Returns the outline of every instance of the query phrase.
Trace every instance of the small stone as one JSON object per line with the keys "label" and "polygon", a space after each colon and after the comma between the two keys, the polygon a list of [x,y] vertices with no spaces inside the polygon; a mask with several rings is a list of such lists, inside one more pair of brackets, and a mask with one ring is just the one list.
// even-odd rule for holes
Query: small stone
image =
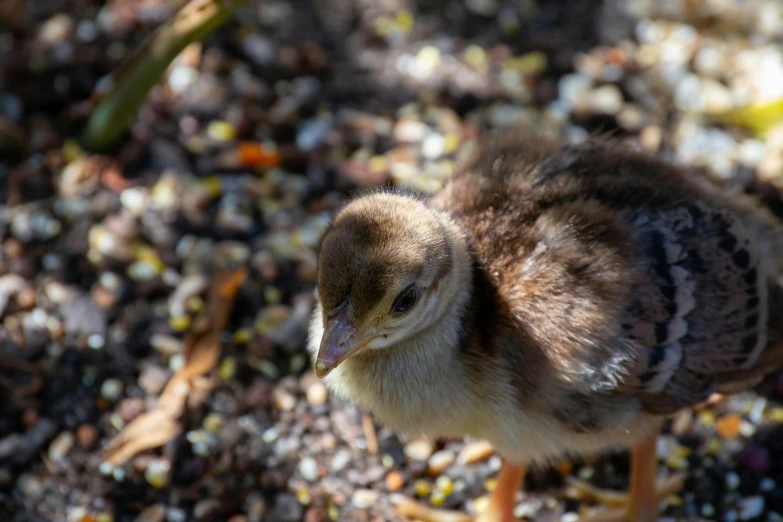
{"label": "small stone", "polygon": [[266,513],[266,503],[263,497],[257,493],[250,493],[246,500],[248,522],[260,522],[263,520]]}
{"label": "small stone", "polygon": [[105,399],[111,401],[115,401],[119,399],[122,395],[124,387],[122,382],[118,379],[114,378],[110,378],[105,380],[102,384],[101,389],[101,396]]}
{"label": "small stone", "polygon": [[394,137],[397,141],[405,143],[421,142],[428,132],[428,128],[424,123],[414,120],[406,119],[400,121],[395,124],[393,132]]}
{"label": "small stone", "polygon": [[281,494],[277,496],[276,501],[269,515],[269,520],[273,520],[281,522],[298,522],[301,520],[303,513],[303,508],[294,495],[286,494]]}
{"label": "small stone", "polygon": [[604,85],[590,92],[587,98],[589,110],[594,113],[603,114],[615,115],[619,113],[623,107],[624,102],[622,94],[616,86],[612,85]]}
{"label": "small stone", "polygon": [[409,459],[417,461],[424,461],[428,459],[434,450],[434,445],[431,440],[424,438],[418,438],[407,443],[404,448],[404,453]]}
{"label": "small stone", "polygon": [[156,395],[160,393],[168,381],[169,375],[166,370],[156,365],[148,364],[143,367],[138,379],[138,385],[149,395]]}
{"label": "small stone", "polygon": [[739,487],[740,483],[740,478],[738,474],[734,472],[730,472],[725,475],[724,481],[727,489],[731,491],[735,490]]}
{"label": "small stone", "polygon": [[213,518],[217,514],[220,509],[220,502],[215,499],[203,499],[198,501],[194,507],[193,514],[196,520],[203,520]]}
{"label": "small stone", "polygon": [[65,41],[70,37],[74,29],[74,23],[71,17],[63,13],[55,15],[44,22],[40,27],[38,34],[39,40],[46,45],[53,46]]}
{"label": "small stone", "polygon": [[40,480],[30,473],[22,473],[17,480],[17,486],[24,497],[29,500],[38,500],[44,493],[44,487]]}
{"label": "small stone", "polygon": [[460,465],[468,465],[480,462],[486,460],[492,456],[495,452],[493,447],[489,442],[481,441],[469,442],[460,452],[457,461]]}
{"label": "small stone", "polygon": [[428,473],[434,476],[439,475],[452,465],[455,460],[455,455],[453,451],[447,450],[441,450],[431,455],[428,461]]}
{"label": "small stone", "polygon": [[345,469],[350,462],[352,458],[350,451],[343,449],[341,449],[333,456],[331,465],[331,469],[336,472],[339,472]]}
{"label": "small stone", "polygon": [[166,506],[162,504],[154,504],[146,508],[136,517],[135,522],[163,522],[166,517]]}
{"label": "small stone", "polygon": [[759,495],[749,496],[739,501],[739,520],[750,520],[759,517],[763,512],[765,505],[765,500],[763,496]]}
{"label": "small stone", "polygon": [[57,463],[62,463],[74,445],[75,439],[72,433],[67,431],[60,434],[50,443],[48,455],[51,460]]}
{"label": "small stone", "polygon": [[390,471],[386,476],[385,481],[385,485],[388,491],[393,492],[399,491],[403,487],[405,480],[403,476],[400,472],[396,471]]}
{"label": "small stone", "polygon": [[166,487],[168,484],[168,476],[170,469],[170,464],[168,460],[162,459],[154,459],[149,462],[145,471],[145,478],[152,487],[159,489]]}
{"label": "small stone", "polygon": [[89,450],[93,448],[98,439],[98,433],[96,428],[90,424],[81,424],[76,431],[76,441],[79,447],[84,450]]}
{"label": "small stone", "polygon": [[282,388],[278,387],[273,391],[273,402],[276,408],[283,411],[291,411],[295,408],[296,404],[296,398],[290,393]]}
{"label": "small stone", "polygon": [[352,496],[352,504],[357,508],[362,509],[366,509],[374,505],[379,500],[379,493],[373,490],[367,489],[357,489]]}
{"label": "small stone", "polygon": [[315,482],[319,477],[319,471],[318,466],[316,462],[313,458],[309,457],[304,457],[300,462],[298,466],[299,473],[301,474],[303,478],[309,482]]}
{"label": "small stone", "polygon": [[314,382],[308,386],[306,395],[308,403],[313,406],[318,406],[323,405],[326,401],[328,396],[328,392],[326,386],[322,382],[318,381],[319,382]]}

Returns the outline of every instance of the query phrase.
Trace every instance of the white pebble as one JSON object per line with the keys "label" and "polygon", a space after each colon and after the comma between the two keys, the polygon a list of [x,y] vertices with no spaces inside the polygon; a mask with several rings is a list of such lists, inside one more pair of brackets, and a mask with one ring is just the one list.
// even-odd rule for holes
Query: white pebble
{"label": "white pebble", "polygon": [[435,448],[431,440],[423,438],[415,439],[407,443],[404,448],[404,454],[411,460],[423,461],[429,458]]}
{"label": "white pebble", "polygon": [[114,378],[110,378],[105,380],[102,384],[101,389],[101,396],[105,399],[110,401],[114,401],[118,400],[121,396],[123,391],[123,383],[118,379]]}
{"label": "white pebble", "polygon": [[725,484],[728,490],[735,490],[739,487],[740,483],[740,478],[737,473],[733,472],[728,472],[725,477]]}
{"label": "white pebble", "polygon": [[103,335],[99,334],[92,334],[88,337],[87,342],[88,346],[93,349],[98,350],[104,347],[105,339]]}
{"label": "white pebble", "polygon": [[379,497],[379,493],[375,491],[368,489],[358,489],[353,495],[352,499],[352,503],[355,507],[360,509],[364,509],[368,508],[373,505],[377,502]]}
{"label": "white pebble", "polygon": [[300,473],[304,479],[310,482],[314,482],[318,479],[319,475],[318,466],[316,462],[313,458],[309,457],[304,457],[300,462],[298,468]]}
{"label": "white pebble", "polygon": [[759,495],[755,495],[742,499],[739,503],[739,516],[740,520],[749,520],[758,517],[763,512],[765,505],[765,500],[763,496]]}

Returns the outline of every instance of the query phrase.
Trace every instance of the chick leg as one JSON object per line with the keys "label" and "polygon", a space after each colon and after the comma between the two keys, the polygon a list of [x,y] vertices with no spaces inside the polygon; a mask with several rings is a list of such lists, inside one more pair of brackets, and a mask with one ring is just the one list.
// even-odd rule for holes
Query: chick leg
{"label": "chick leg", "polygon": [[526,473],[526,466],[505,463],[501,469],[496,486],[491,495],[487,508],[475,519],[467,514],[461,512],[435,509],[405,497],[396,497],[395,502],[398,513],[424,522],[514,522],[513,510],[515,505],[514,501],[516,493],[520,488]]}
{"label": "chick leg", "polygon": [[681,489],[685,481],[685,473],[678,473],[660,483],[656,484],[657,461],[656,448],[657,432],[645,438],[634,447],[632,452],[630,492],[626,494],[613,491],[601,490],[581,481],[570,479],[569,484],[585,496],[593,498],[600,503],[610,508],[590,517],[579,519],[583,522],[655,522],[658,517],[658,502]]}

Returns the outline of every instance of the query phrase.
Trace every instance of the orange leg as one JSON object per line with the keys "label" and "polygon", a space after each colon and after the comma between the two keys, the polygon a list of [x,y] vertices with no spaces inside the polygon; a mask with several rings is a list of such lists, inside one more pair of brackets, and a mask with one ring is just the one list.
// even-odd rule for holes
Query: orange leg
{"label": "orange leg", "polygon": [[683,488],[686,477],[684,473],[676,474],[656,485],[657,463],[656,446],[657,432],[643,439],[633,448],[631,468],[630,493],[623,493],[598,489],[586,483],[573,479],[569,481],[570,485],[583,495],[594,499],[601,504],[613,508],[602,511],[593,516],[579,519],[583,522],[655,522],[658,518],[658,502]]}
{"label": "orange leg", "polygon": [[405,497],[399,497],[394,500],[399,514],[425,522],[514,522],[513,512],[515,505],[515,495],[522,485],[526,472],[527,467],[505,463],[501,469],[496,487],[492,493],[487,508],[475,518],[461,512],[435,509]]}

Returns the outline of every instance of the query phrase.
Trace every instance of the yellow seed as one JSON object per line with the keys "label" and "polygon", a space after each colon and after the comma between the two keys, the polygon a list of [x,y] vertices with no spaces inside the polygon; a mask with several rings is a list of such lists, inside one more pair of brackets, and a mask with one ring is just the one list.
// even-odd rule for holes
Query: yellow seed
{"label": "yellow seed", "polygon": [[444,152],[447,154],[451,154],[457,150],[460,144],[460,139],[458,135],[452,134],[446,134],[444,140]]}
{"label": "yellow seed", "polygon": [[465,60],[468,65],[474,69],[484,69],[487,65],[487,54],[480,46],[473,44],[466,47],[464,54]]}
{"label": "yellow seed", "polygon": [[67,163],[70,163],[78,159],[83,156],[84,152],[83,150],[77,141],[73,139],[68,139],[64,142],[63,149],[64,158]]}
{"label": "yellow seed", "polygon": [[715,423],[715,416],[712,411],[706,410],[699,413],[698,418],[699,422],[706,426],[713,426]]}
{"label": "yellow seed", "polygon": [[172,329],[177,332],[183,332],[189,329],[191,325],[191,320],[190,316],[184,315],[179,316],[171,317],[169,323]]}
{"label": "yellow seed", "polygon": [[417,496],[423,497],[429,495],[431,491],[431,486],[426,480],[420,479],[414,482],[414,486],[415,492]]}
{"label": "yellow seed", "polygon": [[271,286],[264,289],[264,295],[265,299],[268,304],[278,304],[282,299],[282,294],[281,290],[276,287]]}
{"label": "yellow seed", "polygon": [[492,492],[496,488],[497,484],[497,480],[493,478],[489,478],[484,481],[484,487],[487,491]]}
{"label": "yellow seed", "polygon": [[670,455],[666,460],[666,465],[672,469],[677,470],[682,470],[687,468],[687,460],[681,457],[674,455]]}
{"label": "yellow seed", "polygon": [[438,491],[436,491],[431,494],[430,499],[430,503],[435,506],[439,506],[443,504],[445,502],[446,496],[446,495]]}
{"label": "yellow seed", "polygon": [[251,336],[251,332],[249,328],[241,328],[235,332],[233,336],[233,342],[237,344],[247,344],[250,340]]}
{"label": "yellow seed", "polygon": [[298,490],[297,489],[296,496],[297,499],[300,504],[306,505],[310,503],[310,495],[309,491],[305,488],[302,488]]}
{"label": "yellow seed", "polygon": [[436,486],[438,490],[447,496],[451,494],[454,488],[453,485],[453,481],[448,477],[444,475],[438,477],[436,481]]}
{"label": "yellow seed", "polygon": [[99,522],[113,522],[114,518],[113,517],[110,513],[101,513],[96,517],[96,521]]}
{"label": "yellow seed", "polygon": [[776,422],[783,422],[783,407],[773,407],[768,412],[768,416],[771,421]]}
{"label": "yellow seed", "polygon": [[220,178],[216,176],[211,176],[202,179],[201,182],[202,186],[205,190],[210,196],[215,197],[220,196],[223,192],[222,182]]}
{"label": "yellow seed", "polygon": [[484,512],[488,508],[490,500],[488,495],[483,496],[479,497],[474,500],[474,507],[476,512],[480,513]]}
{"label": "yellow seed", "polygon": [[682,505],[684,500],[680,497],[676,495],[669,495],[671,496],[667,497],[665,501],[668,506],[677,507]]}
{"label": "yellow seed", "polygon": [[209,137],[217,141],[233,141],[236,137],[237,131],[236,127],[229,123],[224,121],[213,121],[208,125],[207,132]]}
{"label": "yellow seed", "polygon": [[213,433],[217,432],[223,424],[223,418],[218,414],[213,412],[209,414],[204,418],[203,425],[206,430]]}
{"label": "yellow seed", "polygon": [[674,455],[679,457],[682,458],[686,458],[692,454],[692,450],[689,448],[685,446],[680,445],[675,449],[674,454]]}
{"label": "yellow seed", "polygon": [[721,443],[719,439],[715,438],[714,438],[712,439],[711,439],[706,449],[706,452],[711,455],[716,455],[719,451],[721,447]]}
{"label": "yellow seed", "polygon": [[394,28],[394,22],[390,17],[386,16],[379,16],[374,22],[376,33],[380,36],[385,38],[389,36]]}
{"label": "yellow seed", "polygon": [[370,158],[368,165],[369,169],[374,173],[378,173],[385,172],[388,168],[388,160],[383,156],[377,155]]}
{"label": "yellow seed", "polygon": [[188,309],[193,313],[198,313],[203,310],[205,305],[204,301],[201,297],[197,296],[193,296],[188,299],[186,305]]}
{"label": "yellow seed", "polygon": [[417,55],[417,60],[423,65],[429,69],[433,69],[440,63],[441,57],[441,53],[439,49],[433,46],[426,46],[421,49]]}
{"label": "yellow seed", "polygon": [[408,10],[401,10],[395,17],[396,26],[399,31],[407,34],[412,30],[415,24],[415,20],[413,14]]}
{"label": "yellow seed", "polygon": [[328,515],[330,520],[335,521],[339,520],[339,511],[336,505],[332,503],[330,503],[327,510]]}

